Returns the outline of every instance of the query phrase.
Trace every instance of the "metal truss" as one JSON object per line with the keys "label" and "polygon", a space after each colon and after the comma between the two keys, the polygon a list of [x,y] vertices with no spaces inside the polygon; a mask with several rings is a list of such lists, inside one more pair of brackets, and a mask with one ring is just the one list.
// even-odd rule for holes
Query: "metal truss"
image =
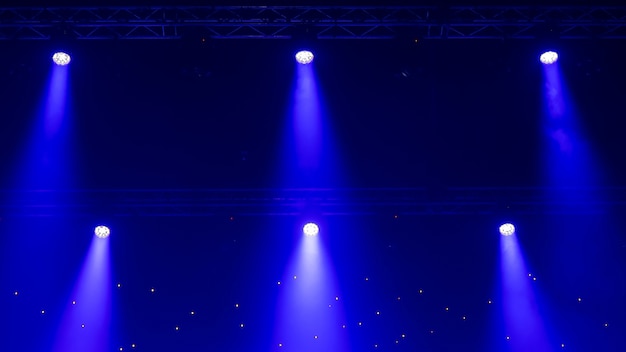
{"label": "metal truss", "polygon": [[512,188],[455,188],[439,189],[417,188],[371,189],[246,189],[126,190],[22,191],[0,191],[0,218],[21,217],[78,216],[90,217],[97,216],[181,217],[280,216],[293,216],[312,209],[324,215],[344,216],[353,215],[402,215],[429,216],[433,215],[546,214],[601,214],[609,212],[626,210],[626,188],[580,189]]}
{"label": "metal truss", "polygon": [[216,6],[123,7],[105,6],[101,7],[0,7],[0,40],[26,39],[53,39],[59,37],[82,39],[176,39],[200,35],[206,38],[237,39],[264,39],[308,37],[322,39],[388,39],[395,38],[428,39],[532,39],[547,36],[566,39],[626,39],[626,6],[605,7],[601,6],[576,7],[570,6],[549,7],[545,6],[452,6],[448,7],[422,6]]}

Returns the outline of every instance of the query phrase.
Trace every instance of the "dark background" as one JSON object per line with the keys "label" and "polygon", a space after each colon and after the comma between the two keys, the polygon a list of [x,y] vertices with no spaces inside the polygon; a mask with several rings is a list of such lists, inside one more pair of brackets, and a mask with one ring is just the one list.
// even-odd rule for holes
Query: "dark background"
{"label": "dark background", "polygon": [[[282,186],[285,131],[295,71],[293,57],[298,45],[290,41],[202,40],[198,37],[174,41],[87,41],[66,44],[73,58],[70,70],[71,132],[74,188],[78,189],[261,188]],[[333,187],[547,186],[542,68],[537,59],[545,43],[522,41],[389,41],[323,41],[313,43],[318,82],[344,175]],[[301,220],[297,217],[231,216],[201,218],[103,217],[112,228],[113,278],[124,285],[115,292],[114,332],[111,344],[115,351],[136,342],[138,351],[268,351],[277,297],[276,281],[286,279],[283,271],[296,240],[290,235]],[[324,229],[342,291],[353,351],[385,350],[412,351],[505,351],[500,314],[498,303],[498,234],[502,214],[475,215],[395,216],[392,206],[385,213],[365,215],[330,216]],[[596,215],[514,215],[529,268],[539,278],[536,287],[546,327],[556,351],[563,342],[567,351],[620,351],[624,343],[625,252],[622,213]],[[2,351],[47,351],[88,245],[93,227],[103,219],[67,216],[49,219],[2,218],[0,222]],[[623,134],[626,68],[622,41],[566,41],[553,43],[561,55],[560,65],[583,136],[588,141],[600,175],[594,186],[623,186],[626,175]],[[55,42],[0,42],[0,186],[5,190],[13,187],[43,101]]]}

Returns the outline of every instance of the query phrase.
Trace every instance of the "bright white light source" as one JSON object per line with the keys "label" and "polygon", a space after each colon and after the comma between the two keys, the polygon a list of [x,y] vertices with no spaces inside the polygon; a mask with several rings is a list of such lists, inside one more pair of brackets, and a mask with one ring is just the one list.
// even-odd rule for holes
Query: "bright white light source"
{"label": "bright white light source", "polygon": [[95,235],[100,238],[105,238],[109,236],[110,234],[110,230],[108,227],[104,226],[100,225],[102,226],[97,226],[94,231]]}
{"label": "bright white light source", "polygon": [[509,236],[514,234],[515,232],[515,228],[513,224],[509,223],[505,223],[499,227],[499,231],[501,235],[505,236]]}
{"label": "bright white light source", "polygon": [[297,62],[301,64],[308,64],[312,62],[314,58],[314,56],[312,52],[305,50],[301,51],[299,51],[295,56]]}
{"label": "bright white light source", "polygon": [[307,236],[316,236],[319,232],[319,226],[314,223],[307,223],[303,228],[303,233]]}
{"label": "bright white light source", "polygon": [[62,52],[58,52],[53,55],[52,59],[54,63],[60,66],[64,66],[69,64],[71,60],[71,58],[69,54]]}
{"label": "bright white light source", "polygon": [[556,52],[552,51],[547,51],[540,56],[540,60],[543,64],[547,64],[546,65],[555,63],[558,59],[558,55]]}

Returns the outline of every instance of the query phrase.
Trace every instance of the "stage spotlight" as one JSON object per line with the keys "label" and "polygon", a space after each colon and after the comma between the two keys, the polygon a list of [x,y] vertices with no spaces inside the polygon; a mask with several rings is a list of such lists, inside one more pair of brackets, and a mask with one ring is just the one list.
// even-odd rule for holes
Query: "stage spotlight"
{"label": "stage spotlight", "polygon": [[558,54],[556,52],[552,51],[547,51],[540,56],[540,61],[544,64],[548,65],[557,62],[558,58]]}
{"label": "stage spotlight", "polygon": [[303,233],[307,236],[316,236],[319,232],[319,226],[314,223],[307,223],[303,228]]}
{"label": "stage spotlight", "polygon": [[303,50],[296,53],[295,57],[297,62],[301,64],[308,64],[312,62],[314,58],[313,52],[305,50]]}
{"label": "stage spotlight", "polygon": [[97,226],[94,231],[95,235],[100,238],[105,238],[109,236],[110,234],[110,229],[106,226],[104,226],[100,225],[102,226]]}
{"label": "stage spotlight", "polygon": [[53,62],[58,65],[60,66],[64,66],[69,64],[71,60],[71,59],[70,55],[64,52],[56,52],[52,57]]}
{"label": "stage spotlight", "polygon": [[509,236],[514,234],[515,232],[515,228],[513,224],[509,223],[505,223],[499,227],[499,231],[501,235],[505,236]]}

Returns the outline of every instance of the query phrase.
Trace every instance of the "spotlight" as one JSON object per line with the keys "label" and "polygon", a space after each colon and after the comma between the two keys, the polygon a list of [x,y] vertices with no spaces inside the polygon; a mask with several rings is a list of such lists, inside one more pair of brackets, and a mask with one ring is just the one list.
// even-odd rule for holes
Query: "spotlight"
{"label": "spotlight", "polygon": [[540,59],[541,63],[548,65],[557,62],[558,58],[558,54],[556,52],[552,51],[547,51],[540,56]]}
{"label": "spotlight", "polygon": [[319,232],[319,226],[314,223],[307,223],[303,228],[303,233],[307,236],[316,236]]}
{"label": "spotlight", "polygon": [[499,231],[501,235],[506,236],[510,236],[514,234],[515,232],[515,228],[513,224],[509,223],[505,223],[499,227]]}
{"label": "spotlight", "polygon": [[296,53],[295,57],[297,62],[301,64],[308,64],[312,62],[314,58],[313,52],[305,50],[303,50]]}
{"label": "spotlight", "polygon": [[102,226],[97,226],[94,231],[95,235],[100,238],[107,238],[110,234],[110,229],[106,226],[104,226],[100,225]]}
{"label": "spotlight", "polygon": [[71,59],[70,55],[64,52],[56,52],[52,57],[53,62],[58,65],[60,66],[64,66],[69,64],[71,60]]}

